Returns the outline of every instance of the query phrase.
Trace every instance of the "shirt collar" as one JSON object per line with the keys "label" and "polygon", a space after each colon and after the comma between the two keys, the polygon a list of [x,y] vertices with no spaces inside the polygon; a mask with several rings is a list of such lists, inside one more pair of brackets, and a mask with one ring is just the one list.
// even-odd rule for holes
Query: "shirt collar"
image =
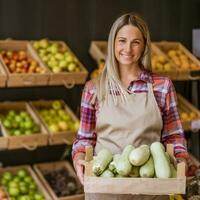
{"label": "shirt collar", "polygon": [[142,71],[139,76],[138,79],[139,80],[146,82],[152,83],[153,82],[152,79],[152,72],[151,71],[144,68],[142,68]]}

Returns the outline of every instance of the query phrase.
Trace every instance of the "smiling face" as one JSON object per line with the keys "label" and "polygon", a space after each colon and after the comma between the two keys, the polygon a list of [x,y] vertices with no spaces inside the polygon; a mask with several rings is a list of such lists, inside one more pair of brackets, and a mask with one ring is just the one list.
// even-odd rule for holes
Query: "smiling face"
{"label": "smiling face", "polygon": [[138,28],[132,25],[126,25],[122,27],[118,32],[115,39],[115,46],[114,50],[115,52],[115,56],[119,64],[119,66],[122,65],[127,65],[131,66],[132,65],[139,65],[139,61],[144,51],[144,39],[142,34]]}

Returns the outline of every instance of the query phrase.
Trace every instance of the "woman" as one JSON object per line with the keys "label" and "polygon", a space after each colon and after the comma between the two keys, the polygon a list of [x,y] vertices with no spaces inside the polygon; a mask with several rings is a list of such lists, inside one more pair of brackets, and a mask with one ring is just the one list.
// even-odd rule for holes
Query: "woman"
{"label": "woman", "polygon": [[[75,169],[82,184],[84,183],[83,177],[85,149],[85,145],[92,145],[96,153],[104,147],[108,148],[114,153],[119,153],[128,144],[132,144],[137,147],[142,144],[150,144],[156,141],[160,141],[165,145],[168,143],[174,143],[175,155],[178,161],[186,161],[187,155],[186,144],[183,131],[177,110],[176,103],[176,94],[172,83],[168,78],[155,74],[151,72],[151,48],[149,32],[147,25],[140,17],[133,13],[129,13],[122,16],[115,21],[110,32],[108,42],[108,52],[104,70],[99,79],[94,81],[87,82],[83,91],[81,107],[81,125],[77,136],[77,140],[74,142],[72,155]],[[130,195],[90,195],[86,194],[86,199],[133,199],[137,197]],[[143,195],[138,197],[138,199],[150,199],[155,197]],[[166,195],[160,199],[168,199]]]}

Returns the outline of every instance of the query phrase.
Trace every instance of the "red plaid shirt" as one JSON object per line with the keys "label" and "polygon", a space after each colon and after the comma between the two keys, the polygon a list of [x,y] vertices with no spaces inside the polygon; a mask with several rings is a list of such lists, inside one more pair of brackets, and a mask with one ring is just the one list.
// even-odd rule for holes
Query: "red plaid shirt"
{"label": "red plaid shirt", "polygon": [[[173,143],[175,150],[175,156],[178,158],[187,158],[188,156],[186,146],[186,141],[184,137],[184,133],[179,116],[177,109],[177,104],[176,93],[172,81],[166,77],[161,76],[148,71],[144,69],[136,81],[132,81],[127,89],[132,93],[133,92],[137,93],[142,92],[147,92],[147,82],[151,82],[153,84],[153,88],[154,94],[162,116],[163,123],[163,127],[161,135],[161,142],[165,145],[168,143]],[[72,158],[79,152],[85,152],[85,146],[90,145],[95,146],[97,137],[95,130],[96,122],[96,114],[99,110],[98,105],[98,99],[92,105],[91,100],[92,99],[96,89],[92,81],[88,81],[85,85],[82,95],[81,108],[81,119],[80,128],[77,134],[77,138],[73,145],[72,152]]]}

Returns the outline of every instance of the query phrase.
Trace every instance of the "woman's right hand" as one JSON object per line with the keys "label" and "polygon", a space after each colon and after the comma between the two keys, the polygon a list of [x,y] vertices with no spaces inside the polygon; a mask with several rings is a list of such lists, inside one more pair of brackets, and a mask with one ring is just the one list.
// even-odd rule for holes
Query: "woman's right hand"
{"label": "woman's right hand", "polygon": [[85,158],[85,154],[81,153],[77,155],[76,155],[73,162],[74,163],[74,167],[76,171],[76,173],[82,185],[84,184],[84,170]]}

